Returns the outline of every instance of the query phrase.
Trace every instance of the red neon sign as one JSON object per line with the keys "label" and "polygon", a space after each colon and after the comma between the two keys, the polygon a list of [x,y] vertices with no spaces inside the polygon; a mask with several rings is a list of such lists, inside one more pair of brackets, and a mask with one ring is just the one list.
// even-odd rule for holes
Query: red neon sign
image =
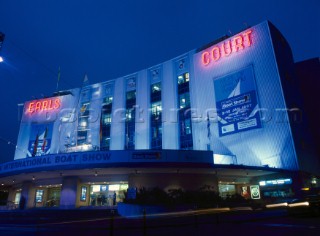
{"label": "red neon sign", "polygon": [[218,61],[220,58],[228,56],[235,52],[237,52],[251,46],[252,44],[251,33],[252,35],[252,30],[249,30],[228,40],[218,45],[217,45],[210,49],[203,52],[201,56],[201,60],[202,64],[206,66],[212,62]]}
{"label": "red neon sign", "polygon": [[49,99],[44,99],[36,101],[33,101],[29,103],[26,111],[28,112],[26,113],[34,113],[38,112],[55,110],[61,107],[61,100],[58,98],[47,98]]}

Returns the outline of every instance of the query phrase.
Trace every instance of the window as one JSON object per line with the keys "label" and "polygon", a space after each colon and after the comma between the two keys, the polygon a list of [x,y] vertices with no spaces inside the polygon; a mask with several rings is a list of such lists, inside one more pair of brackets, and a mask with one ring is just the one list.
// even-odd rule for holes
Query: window
{"label": "window", "polygon": [[132,91],[128,91],[126,94],[126,114],[125,133],[125,149],[130,150],[135,149],[135,112],[136,112],[134,107],[136,104],[136,91],[134,90]]}
{"label": "window", "polygon": [[223,199],[229,198],[233,195],[236,194],[236,190],[235,185],[225,184],[219,184],[219,193],[220,197],[225,198]]}
{"label": "window", "polygon": [[178,76],[178,83],[179,85],[184,83],[188,83],[189,81],[189,73],[185,73],[183,74]]}
{"label": "window", "polygon": [[44,190],[36,190],[36,203],[40,203],[44,200],[43,199]]}
{"label": "window", "polygon": [[86,102],[85,102],[80,105],[80,111],[78,117],[77,139],[77,145],[81,145],[89,143],[88,142],[88,131],[90,131],[89,126],[90,107],[90,103]]}
{"label": "window", "polygon": [[111,123],[111,118],[112,120],[111,115],[110,113],[105,113],[107,114],[103,114],[103,124],[106,125],[110,125]]}
{"label": "window", "polygon": [[105,98],[103,103],[107,105],[112,103],[113,99],[113,98],[114,97],[110,96]]}
{"label": "window", "polygon": [[130,100],[134,100],[133,106],[134,104],[135,106],[136,92],[137,91],[129,91],[131,92],[127,92],[126,97],[126,102],[129,103],[132,101]]}
{"label": "window", "polygon": [[162,108],[161,103],[162,102],[155,102],[151,104],[151,108],[152,116],[157,116],[157,118],[160,114],[161,115]]}
{"label": "window", "polygon": [[191,134],[191,120],[190,119],[186,119],[185,122],[185,134]]}
{"label": "window", "polygon": [[179,94],[179,99],[180,109],[183,108],[190,108],[190,96],[189,92],[185,92],[187,93],[184,93],[180,95]]}
{"label": "window", "polygon": [[161,116],[162,112],[161,91],[161,83],[159,82],[151,85],[151,93],[150,97],[151,107],[151,136],[151,149],[161,149],[162,147],[162,118]]}
{"label": "window", "polygon": [[156,84],[152,84],[151,87],[151,93],[154,94],[160,92],[161,92],[161,83],[154,83]]}
{"label": "window", "polygon": [[180,149],[192,149],[193,145],[192,136],[192,127],[191,116],[190,112],[186,112],[191,108],[190,100],[189,83],[190,78],[189,77],[189,73],[187,72],[178,76],[178,105],[179,109],[180,109],[178,114],[179,118],[180,138]]}
{"label": "window", "polygon": [[112,117],[112,105],[113,97],[111,96],[107,96],[109,97],[104,98],[101,112],[100,129],[100,150],[109,150],[110,148],[111,127]]}
{"label": "window", "polygon": [[15,197],[14,203],[17,204],[19,204],[21,197],[21,192],[16,192]]}

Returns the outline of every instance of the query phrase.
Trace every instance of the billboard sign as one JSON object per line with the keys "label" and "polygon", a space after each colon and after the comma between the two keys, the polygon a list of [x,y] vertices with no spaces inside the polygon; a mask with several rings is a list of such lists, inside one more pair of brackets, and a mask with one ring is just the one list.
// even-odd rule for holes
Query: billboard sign
{"label": "billboard sign", "polygon": [[37,156],[46,155],[50,153],[50,151],[52,132],[53,124],[51,123],[47,123],[49,124],[32,124],[31,129],[28,148],[27,157],[33,157]]}
{"label": "billboard sign", "polygon": [[218,122],[219,132],[219,137],[261,127],[258,101],[257,100],[256,89],[253,70],[251,66],[229,75],[214,80],[215,95],[219,124]]}
{"label": "billboard sign", "polygon": [[251,199],[260,199],[260,190],[259,185],[253,185],[249,187],[251,188],[250,189]]}

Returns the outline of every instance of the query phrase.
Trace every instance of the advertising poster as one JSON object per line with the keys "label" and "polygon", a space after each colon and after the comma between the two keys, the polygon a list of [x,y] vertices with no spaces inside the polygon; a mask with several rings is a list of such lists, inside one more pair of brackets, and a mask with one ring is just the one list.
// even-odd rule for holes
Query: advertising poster
{"label": "advertising poster", "polygon": [[41,203],[43,200],[43,196],[44,190],[36,190],[36,203]]}
{"label": "advertising poster", "polygon": [[254,185],[250,186],[251,199],[260,199],[260,192],[259,185]]}
{"label": "advertising poster", "polygon": [[50,154],[50,150],[52,134],[53,123],[48,123],[46,124],[32,124],[31,129],[28,148],[27,157],[32,157],[45,155]]}
{"label": "advertising poster", "polygon": [[248,186],[242,186],[241,189],[241,196],[245,198],[246,199],[247,199],[251,196],[249,196]]}
{"label": "advertising poster", "polygon": [[86,186],[82,186],[81,188],[81,192],[80,201],[86,201],[87,191],[87,187]]}
{"label": "advertising poster", "polygon": [[252,67],[251,66],[234,73],[214,80],[215,95],[219,124],[218,122],[219,132],[219,137],[261,127],[259,108],[256,92],[255,81]]}

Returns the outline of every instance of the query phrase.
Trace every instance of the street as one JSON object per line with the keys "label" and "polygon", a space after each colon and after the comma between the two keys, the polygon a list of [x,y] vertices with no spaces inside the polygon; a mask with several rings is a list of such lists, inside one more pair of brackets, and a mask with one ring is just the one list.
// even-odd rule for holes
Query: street
{"label": "street", "polygon": [[[116,236],[127,235],[150,235],[154,236],[161,235],[212,235],[216,234],[227,235],[242,235],[246,234],[255,235],[270,235],[274,236],[279,235],[319,235],[320,231],[320,218],[302,215],[298,216],[288,216],[284,210],[274,210],[272,211],[241,211],[229,213],[213,213],[186,214],[182,215],[168,214],[155,217],[149,216],[138,218],[127,219],[122,217],[109,215],[108,217],[104,217],[101,210],[97,218],[93,218],[94,214],[86,219],[82,219],[76,214],[68,220],[53,219],[50,215],[36,219],[29,219],[28,223],[21,222],[22,218],[7,220],[2,220],[0,227],[0,231],[2,235],[66,235],[77,235],[81,236],[90,235],[112,235]],[[82,214],[86,216],[86,211],[77,211]]]}

